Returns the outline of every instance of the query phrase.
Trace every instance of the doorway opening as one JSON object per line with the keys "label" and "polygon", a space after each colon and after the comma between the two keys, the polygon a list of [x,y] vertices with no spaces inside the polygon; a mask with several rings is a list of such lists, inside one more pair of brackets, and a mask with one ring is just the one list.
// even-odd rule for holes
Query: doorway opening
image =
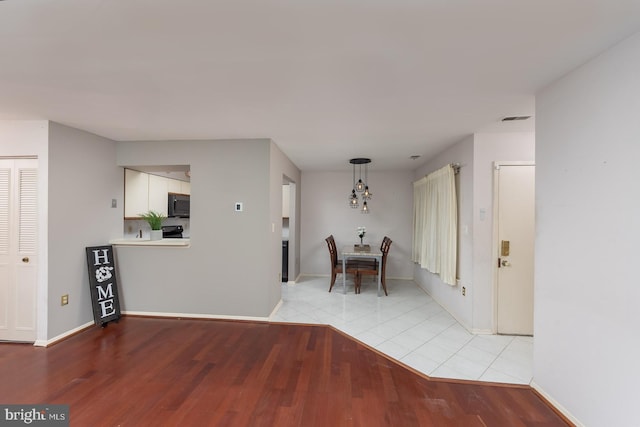
{"label": "doorway opening", "polygon": [[296,227],[297,223],[296,212],[296,185],[294,181],[283,174],[282,195],[282,283],[289,283],[291,284],[295,282],[296,266]]}

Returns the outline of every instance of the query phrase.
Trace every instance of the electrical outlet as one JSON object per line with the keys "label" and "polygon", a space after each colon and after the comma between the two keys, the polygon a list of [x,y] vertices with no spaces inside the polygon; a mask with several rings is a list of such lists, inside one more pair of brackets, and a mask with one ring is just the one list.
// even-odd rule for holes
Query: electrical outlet
{"label": "electrical outlet", "polygon": [[462,289],[462,296],[466,296],[466,287],[463,286]]}
{"label": "electrical outlet", "polygon": [[68,304],[69,302],[69,295],[67,294],[61,296],[61,305],[63,306]]}

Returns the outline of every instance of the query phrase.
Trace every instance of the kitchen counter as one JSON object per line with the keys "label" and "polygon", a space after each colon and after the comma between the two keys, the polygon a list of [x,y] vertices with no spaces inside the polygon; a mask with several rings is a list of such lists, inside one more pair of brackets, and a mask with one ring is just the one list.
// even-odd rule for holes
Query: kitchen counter
{"label": "kitchen counter", "polygon": [[176,238],[169,238],[167,239],[156,240],[140,239],[115,239],[108,242],[113,245],[130,246],[145,246],[168,247],[190,247],[190,238],[184,238],[180,239]]}

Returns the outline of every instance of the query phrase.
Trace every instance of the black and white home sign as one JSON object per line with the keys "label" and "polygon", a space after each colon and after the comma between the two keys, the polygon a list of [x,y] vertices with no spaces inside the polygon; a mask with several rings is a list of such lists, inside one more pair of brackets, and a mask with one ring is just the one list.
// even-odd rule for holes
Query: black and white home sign
{"label": "black and white home sign", "polygon": [[112,246],[86,247],[86,251],[92,302],[94,316],[94,320],[97,325],[103,325],[110,321],[118,320],[121,316],[119,303],[115,261]]}

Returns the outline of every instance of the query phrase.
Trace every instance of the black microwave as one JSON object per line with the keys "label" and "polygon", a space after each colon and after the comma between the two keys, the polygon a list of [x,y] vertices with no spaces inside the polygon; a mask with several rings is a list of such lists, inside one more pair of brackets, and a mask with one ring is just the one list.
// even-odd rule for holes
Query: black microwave
{"label": "black microwave", "polygon": [[168,193],[168,206],[167,210],[168,214],[167,217],[173,217],[190,218],[190,195],[181,194],[175,193]]}

